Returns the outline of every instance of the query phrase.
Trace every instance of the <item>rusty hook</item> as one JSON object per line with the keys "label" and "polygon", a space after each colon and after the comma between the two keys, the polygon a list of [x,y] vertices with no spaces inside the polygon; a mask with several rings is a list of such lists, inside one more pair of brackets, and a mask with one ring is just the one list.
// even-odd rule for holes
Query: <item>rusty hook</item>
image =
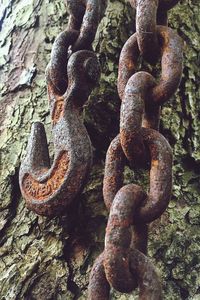
{"label": "rusty hook", "polygon": [[62,96],[55,93],[55,86],[52,85],[51,74],[49,76],[48,91],[50,100],[50,104],[52,123],[52,134],[55,152],[53,164],[50,166],[49,155],[45,131],[43,124],[38,122],[33,125],[27,148],[27,153],[21,165],[19,177],[21,191],[28,207],[37,213],[43,215],[51,216],[56,215],[64,211],[67,205],[69,205],[81,190],[86,180],[92,161],[92,152],[90,139],[82,120],[80,113],[80,108],[87,99],[92,89],[99,79],[100,72],[98,62],[95,54],[91,51],[83,50],[75,53],[70,57],[67,68],[68,80],[68,87],[66,91]]}

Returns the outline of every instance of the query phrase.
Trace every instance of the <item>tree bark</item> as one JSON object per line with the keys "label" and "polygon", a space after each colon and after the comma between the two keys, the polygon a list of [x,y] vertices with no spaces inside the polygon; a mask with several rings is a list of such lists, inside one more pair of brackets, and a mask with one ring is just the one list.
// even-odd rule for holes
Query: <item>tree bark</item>
{"label": "tree bark", "polygon": [[[49,61],[54,38],[66,27],[68,16],[64,1],[38,0],[33,1],[19,0],[4,0],[0,10],[0,62],[1,92],[0,123],[1,134],[0,143],[0,187],[1,191],[0,196],[0,299],[10,300],[19,299],[69,299],[86,299],[89,274],[95,258],[103,250],[105,229],[108,215],[102,198],[102,188],[105,154],[109,144],[119,131],[119,113],[120,103],[116,87],[119,54],[123,45],[129,36],[135,31],[134,18],[135,12],[125,0],[109,0],[105,15],[100,24],[93,47],[98,54],[102,69],[101,81],[84,107],[84,120],[94,148],[94,161],[88,182],[79,198],[79,204],[64,216],[51,219],[39,216],[27,210],[24,201],[21,197],[18,182],[18,174],[20,163],[24,156],[31,124],[38,120],[44,122],[50,142],[51,129],[44,71]],[[178,91],[172,99],[163,106],[160,130],[168,140],[173,149],[174,157],[173,173],[174,177],[173,194],[169,207],[162,217],[150,225],[148,252],[162,278],[164,299],[200,299],[200,236],[199,232],[200,220],[200,153],[199,149],[200,111],[199,93],[200,73],[199,69],[200,27],[200,2],[196,0],[184,0],[169,12],[169,25],[178,31],[185,42],[183,77]],[[126,168],[126,182],[137,182],[142,186],[146,180],[146,172],[133,172]],[[135,295],[128,295],[112,292],[112,299],[135,299]],[[52,144],[49,142],[52,155]]]}

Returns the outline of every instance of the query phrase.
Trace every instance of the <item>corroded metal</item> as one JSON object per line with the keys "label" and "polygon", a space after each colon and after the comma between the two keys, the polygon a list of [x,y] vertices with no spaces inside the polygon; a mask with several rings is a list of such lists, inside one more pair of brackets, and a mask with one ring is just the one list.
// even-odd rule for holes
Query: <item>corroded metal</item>
{"label": "corroded metal", "polygon": [[[90,276],[89,291],[89,300],[108,300],[110,296],[110,287],[114,288],[118,291],[129,293],[139,286],[139,300],[162,300],[162,295],[160,281],[152,264],[147,257],[148,224],[161,216],[167,207],[170,199],[172,186],[172,153],[171,148],[164,136],[158,132],[160,115],[160,105],[167,101],[175,92],[180,82],[182,70],[183,42],[174,31],[165,26],[158,26],[167,24],[167,11],[176,4],[178,0],[130,0],[131,5],[136,7],[136,33],[129,38],[122,50],[120,58],[118,81],[118,92],[122,101],[120,117],[120,133],[111,143],[106,156],[105,171],[103,186],[104,201],[109,212],[109,216],[106,232],[104,252],[97,258]],[[21,191],[29,208],[41,215],[53,216],[62,213],[77,196],[86,181],[92,162],[92,152],[90,140],[82,121],[81,112],[82,107],[99,79],[100,71],[96,55],[91,51],[91,44],[94,39],[97,27],[105,7],[106,0],[66,0],[70,14],[67,30],[63,31],[56,39],[53,46],[50,62],[46,71],[52,128],[52,135],[55,153],[53,163],[50,163],[47,141],[44,126],[38,122],[33,125],[26,155],[21,165],[19,177]],[[132,168],[149,168],[149,191],[144,191],[142,187],[133,183],[124,186],[123,174],[126,163]],[[136,73],[138,59],[140,55],[150,63],[155,63],[161,56],[161,75],[158,81],[149,73],[140,71]]]}
{"label": "corroded metal", "polygon": [[[171,29],[165,26],[159,26],[159,24],[167,25],[167,11],[179,1],[167,0],[130,0],[131,5],[136,8],[136,33],[131,36],[125,44],[120,55],[118,79],[118,92],[122,101],[120,115],[120,132],[110,145],[106,157],[103,190],[104,202],[109,212],[109,216],[106,231],[104,251],[96,260],[90,276],[89,291],[89,300],[108,300],[111,287],[120,292],[129,293],[139,286],[139,300],[162,300],[161,284],[154,267],[147,257],[148,224],[161,216],[166,209],[170,200],[172,187],[172,151],[170,145],[161,133],[159,133],[160,105],[167,101],[175,92],[180,82],[182,71],[183,45],[182,39]],[[149,191],[144,191],[142,187],[134,184],[124,185],[123,174],[126,163],[131,169],[140,168],[149,169]],[[137,72],[137,65],[140,55],[149,62],[154,63],[161,55],[161,75],[158,81],[150,74],[146,72]]]}
{"label": "corroded metal", "polygon": [[[174,7],[180,0],[159,0],[159,9],[166,10],[168,10]],[[137,2],[137,1],[141,1],[139,0],[130,0],[129,1],[133,8],[134,7],[135,9]],[[156,1],[158,0],[154,0],[152,1]]]}
{"label": "corroded metal", "polygon": [[105,242],[104,259],[104,266],[106,277],[111,286],[117,290],[121,292],[130,293],[137,285],[137,278],[132,276],[131,272],[129,268],[129,252],[131,244],[132,238],[132,232],[131,227],[133,224],[135,215],[139,206],[141,206],[146,196],[141,187],[136,185],[130,184],[121,188],[117,193],[114,199],[110,210],[109,217],[106,230]]}
{"label": "corroded metal", "polygon": [[64,31],[59,34],[55,40],[52,49],[50,62],[46,69],[47,82],[49,83],[50,82],[52,87],[56,94],[61,95],[62,95],[66,92],[68,85],[67,68],[68,62],[68,58],[67,60],[68,55],[69,47],[74,44],[74,43],[77,39],[79,34],[78,31],[72,30],[67,30],[69,31]]}
{"label": "corroded metal", "polygon": [[[141,20],[138,22],[144,26],[140,27],[140,33],[142,28],[144,29],[143,31],[144,35],[143,36],[143,42],[141,43],[146,43],[147,47],[151,45],[155,50],[155,47],[151,42],[147,34],[148,34],[148,29],[154,29],[153,25],[157,20],[156,24],[159,25],[163,25],[167,26],[167,12],[177,4],[180,0],[129,0],[130,3],[132,7],[136,8],[136,16],[138,12],[139,15],[141,15]],[[145,55],[148,55],[145,57],[151,61],[149,62],[155,62],[156,57],[151,48],[148,48],[151,53],[152,57],[147,53],[145,47],[140,48],[143,49]],[[150,35],[154,38],[155,42],[157,43],[155,39],[154,31],[149,31]],[[137,15],[136,17],[136,21],[137,23]],[[137,27],[139,24],[136,23]],[[150,19],[150,15],[151,17],[153,19]],[[146,39],[149,41],[144,41]],[[148,6],[149,8],[149,13],[148,10]]]}
{"label": "corroded metal", "polygon": [[183,40],[179,37],[175,31],[167,27],[161,26],[157,26],[157,31],[158,37],[161,41],[161,65],[162,71],[160,79],[157,85],[154,87],[150,96],[153,101],[154,102],[161,105],[162,104],[169,100],[176,91],[180,83],[183,67]]}
{"label": "corroded metal", "polygon": [[[57,215],[64,212],[71,202],[75,200],[78,194],[82,189],[85,183],[89,173],[92,161],[92,149],[90,139],[82,120],[81,111],[82,107],[87,100],[92,90],[99,80],[100,70],[96,55],[92,51],[79,49],[90,49],[100,18],[100,4],[99,0],[85,1],[80,1],[67,1],[71,14],[68,26],[68,29],[59,34],[54,43],[51,55],[51,59],[46,71],[50,109],[52,125],[52,137],[55,151],[53,163],[51,165],[49,155],[46,136],[43,124],[39,122],[33,124],[26,155],[21,164],[19,176],[20,188],[27,205],[30,209],[41,215],[52,216]],[[77,16],[82,16],[78,22]]]}
{"label": "corroded metal", "polygon": [[[137,279],[137,283],[139,287],[139,300],[162,300],[161,284],[158,276],[153,265],[149,258],[136,249],[130,249],[129,254],[129,261],[130,271],[135,278]],[[103,264],[104,258],[105,253],[103,252],[96,260],[92,269],[90,276],[88,292],[88,300],[109,300],[110,290],[110,286],[106,278]]]}
{"label": "corroded metal", "polygon": [[[137,211],[137,221],[144,222],[144,223],[153,221],[161,215],[166,208],[170,200],[172,184],[172,151],[167,141],[159,132],[149,128],[142,128],[141,132],[142,138],[150,155],[150,187],[149,192],[142,207]],[[123,173],[125,165],[125,155],[122,149],[119,134],[111,143],[107,153],[103,189],[104,200],[108,209],[110,209],[113,203],[114,198],[118,191],[123,185]]]}
{"label": "corroded metal", "polygon": [[104,268],[103,262],[104,260],[104,253],[102,253],[95,261],[95,262],[91,271],[90,276],[88,290],[88,300],[109,300],[110,288],[110,286],[106,278]]}
{"label": "corroded metal", "polygon": [[105,0],[65,0],[67,4],[70,13],[70,17],[68,25],[68,29],[79,30],[79,35],[76,41],[73,46],[73,51],[84,49],[90,49],[95,36],[98,24],[103,13],[105,4],[104,5]]}
{"label": "corroded metal", "polygon": [[[167,25],[167,16],[166,12],[179,1],[169,1],[147,0],[136,0],[134,1],[136,8],[136,27],[137,39],[138,45],[140,52],[144,59],[151,63],[157,62],[160,53],[159,44],[159,36],[157,30],[157,25]],[[166,40],[165,43],[166,45]]]}
{"label": "corroded metal", "polygon": [[136,29],[138,46],[141,54],[144,58],[146,60],[149,62],[156,62],[159,56],[159,52],[158,37],[156,33],[157,17],[158,0],[136,0]]}
{"label": "corroded metal", "polygon": [[[179,85],[182,73],[183,49],[183,42],[181,38],[175,33],[175,31],[167,27],[161,26],[157,26],[156,30],[158,37],[161,42],[161,76],[157,84],[150,91],[149,99],[148,102],[154,102],[160,105],[169,100],[170,97],[174,94],[177,89]],[[118,89],[119,95],[122,100],[124,91],[128,81],[131,76],[136,72],[137,68],[137,63],[139,56],[139,51],[137,43],[137,34],[134,34],[128,39],[123,48],[121,52],[119,64],[118,83]]]}
{"label": "corroded metal", "polygon": [[44,127],[40,122],[33,125],[26,156],[21,165],[20,172],[20,185],[22,194],[29,208],[33,210],[37,213],[51,216],[61,213],[73,200],[80,191],[87,178],[92,162],[92,154],[91,143],[80,114],[79,108],[87,99],[92,88],[98,79],[99,75],[98,61],[94,53],[86,50],[82,50],[73,54],[70,58],[68,64],[68,87],[66,93],[60,96],[54,92],[50,83],[48,87],[52,121],[52,135],[55,153],[52,167],[50,165],[48,149]]}

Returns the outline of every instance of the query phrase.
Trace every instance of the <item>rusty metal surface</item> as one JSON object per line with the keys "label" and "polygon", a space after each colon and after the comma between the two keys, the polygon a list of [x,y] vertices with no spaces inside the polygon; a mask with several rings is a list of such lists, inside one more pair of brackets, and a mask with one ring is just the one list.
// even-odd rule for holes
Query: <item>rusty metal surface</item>
{"label": "rusty metal surface", "polygon": [[[19,180],[21,192],[26,202],[27,207],[39,214],[47,216],[54,216],[65,212],[70,203],[75,200],[77,196],[81,191],[87,179],[92,162],[92,151],[90,139],[82,120],[81,111],[83,105],[87,100],[92,90],[99,80],[100,74],[100,67],[96,56],[93,51],[85,50],[76,51],[70,48],[75,48],[76,42],[80,44],[83,49],[90,49],[100,18],[100,6],[99,1],[67,1],[69,5],[69,9],[72,13],[69,22],[68,29],[59,34],[54,43],[51,55],[51,59],[46,71],[50,109],[52,125],[52,136],[54,147],[54,162],[50,165],[49,154],[45,130],[43,124],[39,122],[33,124],[26,155],[21,164],[19,175]],[[77,26],[72,27],[73,12],[77,16],[82,16]],[[93,27],[91,22],[95,22]]]}
{"label": "rusty metal surface", "polygon": [[[142,128],[141,135],[150,157],[150,187],[148,195],[146,198],[145,203],[137,212],[137,221],[144,222],[144,223],[153,221],[161,215],[166,208],[170,200],[172,184],[172,151],[166,139],[157,131],[147,128]],[[118,191],[123,186],[123,172],[125,164],[125,157],[120,140],[119,134],[112,142],[107,153],[103,189],[104,200],[108,210],[112,206],[114,198]]]}
{"label": "rusty metal surface", "polygon": [[137,42],[137,35],[136,33],[132,35],[131,35],[124,45],[120,54],[119,62],[118,81],[117,85],[118,91],[119,96],[122,101],[123,97],[126,85],[130,77],[137,71],[138,59],[140,54]]}
{"label": "rusty metal surface", "polygon": [[104,201],[106,206],[108,210],[109,211],[113,202],[113,200],[117,192],[123,185],[123,173],[126,160],[120,143],[120,139],[119,134],[111,143],[108,149],[106,156],[105,167],[103,183],[103,191]]}
{"label": "rusty metal surface", "polygon": [[137,285],[137,278],[132,276],[129,267],[129,252],[131,244],[132,236],[132,231],[131,226],[133,225],[136,212],[138,208],[142,203],[146,197],[146,195],[143,191],[141,187],[136,185],[130,184],[121,188],[117,193],[114,199],[110,210],[109,217],[106,230],[105,240],[104,261],[104,266],[106,277],[111,286],[117,290],[121,292],[128,293],[132,291]]}
{"label": "rusty metal surface", "polygon": [[[126,156],[129,161],[146,161],[145,156],[146,153],[145,148],[146,150],[141,132],[142,122],[144,118],[144,112],[147,112],[145,108],[145,104],[148,100],[149,90],[156,84],[154,79],[149,73],[143,72],[136,72],[129,80],[126,86],[123,99],[121,106],[120,117],[120,139],[123,150]],[[153,113],[151,115],[148,120],[150,123],[148,127],[154,128],[158,127],[158,122],[159,118],[154,109]],[[151,103],[148,107],[152,107]]]}
{"label": "rusty metal surface", "polygon": [[130,252],[130,269],[133,276],[137,276],[139,289],[139,299],[142,300],[161,300],[163,299],[162,290],[160,279],[156,271],[154,266],[148,257],[136,249],[131,249]]}
{"label": "rusty metal surface", "polygon": [[162,71],[160,79],[158,83],[152,91],[151,97],[153,101],[159,104],[162,104],[170,99],[171,97],[176,91],[180,83],[181,78],[182,74],[183,64],[183,40],[179,37],[175,31],[167,27],[157,26],[157,32],[158,36],[161,42],[161,54],[162,58],[161,61],[161,65]]}
{"label": "rusty metal surface", "polygon": [[[170,200],[172,187],[172,150],[166,139],[159,131],[160,111],[160,105],[167,101],[175,92],[180,82],[182,71],[183,43],[180,37],[171,29],[165,26],[159,26],[159,24],[167,25],[167,10],[173,7],[178,1],[168,0],[162,1],[152,0],[130,0],[131,5],[136,8],[136,33],[129,38],[122,49],[119,62],[118,83],[118,92],[122,101],[120,115],[120,132],[111,143],[107,152],[105,166],[105,171],[103,183],[103,194],[105,204],[109,212],[109,216],[106,230],[104,251],[97,259],[92,270],[90,278],[88,299],[107,300],[110,294],[110,287],[120,292],[129,293],[139,286],[139,300],[162,300],[162,290],[159,278],[153,265],[147,257],[148,224],[161,216],[166,209]],[[123,176],[125,165],[128,165],[131,169],[144,168],[149,170],[149,191],[144,191],[142,187],[133,183],[124,186],[124,180]],[[161,56],[161,75],[158,81],[149,73],[137,70],[137,66],[140,56],[149,62],[154,64]]]}
{"label": "rusty metal surface", "polygon": [[[179,85],[182,73],[183,49],[183,42],[181,38],[175,33],[175,31],[167,27],[161,26],[157,26],[156,30],[161,46],[161,75],[159,80],[155,87],[150,92],[149,98],[150,98],[149,102],[152,101],[160,105],[169,100],[170,97],[174,94],[177,89]],[[122,100],[124,91],[128,81],[131,76],[136,72],[137,68],[137,63],[139,56],[139,51],[137,43],[137,35],[136,33],[128,39],[123,48],[120,57],[119,65],[118,84],[118,89],[119,95]]]}
{"label": "rusty metal surface", "polygon": [[[129,265],[130,271],[132,276],[137,279],[137,284],[139,288],[139,300],[163,300],[161,289],[161,285],[159,277],[155,270],[155,269],[149,258],[136,249],[130,249],[129,254]],[[103,264],[104,258],[105,253],[103,252],[96,260],[92,269],[90,276],[88,291],[88,300],[109,300],[110,290],[110,286],[106,278]]]}
{"label": "rusty metal surface", "polygon": [[67,69],[68,61],[67,56],[68,58],[68,52],[69,48],[77,39],[79,32],[74,30],[70,30],[68,31],[64,31],[59,34],[55,40],[52,48],[51,55],[51,59],[49,64],[46,69],[47,82],[51,82],[52,87],[56,94],[61,95],[63,95],[67,89],[68,85]]}
{"label": "rusty metal surface", "polygon": [[158,0],[136,0],[136,24],[137,40],[139,49],[141,54],[144,58],[147,61],[152,63],[157,61],[159,55],[158,38],[157,33],[156,35],[157,16]]}
{"label": "rusty metal surface", "polygon": [[104,252],[100,255],[99,255],[97,259],[96,259],[92,269],[90,275],[88,290],[88,300],[108,300],[111,298],[109,297],[110,291],[110,286],[106,278],[103,264],[104,258]]}
{"label": "rusty metal surface", "polygon": [[68,64],[68,79],[69,81],[67,90],[65,94],[61,96],[54,93],[50,83],[49,86],[49,92],[52,122],[52,135],[55,153],[53,165],[50,167],[48,150],[44,128],[40,122],[33,125],[26,156],[21,165],[20,172],[20,185],[22,194],[26,201],[27,206],[39,214],[50,215],[55,215],[63,211],[66,206],[72,201],[80,191],[87,178],[92,161],[92,152],[90,140],[82,120],[80,113],[79,108],[87,99],[92,88],[98,80],[99,74],[98,62],[94,53],[86,50],[82,50],[73,54],[70,58]]}
{"label": "rusty metal surface", "polygon": [[[153,0],[155,1],[149,0],[134,0],[134,4],[136,8],[136,29],[138,46],[141,54],[145,60],[151,63],[157,62],[159,55],[159,35],[156,29],[157,25],[167,25],[167,11],[175,5],[179,1],[163,1]],[[165,38],[165,43],[164,48],[167,43]],[[174,39],[171,37],[172,41]]]}
{"label": "rusty metal surface", "polygon": [[100,19],[103,14],[105,6],[104,1],[98,0],[65,0],[68,6],[69,11],[70,15],[70,19],[68,25],[69,30],[74,29],[79,31],[79,35],[76,41],[73,46],[73,51],[85,49],[90,49],[95,36],[96,32]]}
{"label": "rusty metal surface", "polygon": [[[159,131],[160,105],[166,102],[175,92],[180,82],[182,71],[183,43],[180,37],[171,29],[166,26],[159,26],[167,24],[167,10],[171,9],[178,1],[174,0],[130,0],[131,5],[136,8],[136,33],[131,36],[125,44],[120,55],[118,82],[118,92],[122,101],[120,116],[120,132],[111,143],[106,156],[105,173],[103,184],[103,193],[105,204],[109,212],[109,216],[106,231],[104,252],[97,258],[92,269],[88,291],[88,300],[109,300],[111,287],[121,292],[129,293],[139,286],[139,300],[162,300],[162,292],[160,281],[153,265],[147,257],[148,224],[161,216],[166,209],[170,200],[172,187],[172,150],[166,139]],[[50,163],[47,141],[44,126],[39,122],[33,124],[26,155],[21,165],[19,177],[21,191],[28,207],[37,213],[48,216],[58,215],[64,212],[72,201],[74,201],[86,182],[92,162],[92,152],[90,139],[84,126],[81,115],[81,109],[100,77],[100,71],[97,59],[90,46],[94,39],[97,27],[106,5],[106,0],[66,0],[70,14],[68,26],[56,39],[53,46],[50,62],[46,71],[52,127],[52,135],[55,153],[53,164]],[[132,183],[124,186],[123,177],[124,169],[127,164],[131,169],[144,168],[149,170],[149,191],[144,191],[142,186]],[[156,62],[161,56],[161,75],[158,81],[149,73],[137,70],[137,64],[140,56],[152,64]]]}
{"label": "rusty metal surface", "polygon": [[[155,21],[157,25],[163,25],[167,26],[167,12],[177,4],[180,0],[146,0],[129,0],[130,3],[132,7],[136,9],[136,27],[140,24],[137,25],[137,13],[140,15],[142,20],[138,20],[141,25],[142,23],[143,33],[144,33],[142,42],[144,47],[140,48],[143,49],[145,57],[150,61],[148,62],[155,62],[156,60],[156,56],[154,52],[153,54],[152,48],[148,47],[151,45],[156,50],[155,45],[152,44],[148,36],[149,32],[157,44],[154,28]],[[148,48],[151,55],[149,55],[146,51],[147,47]],[[153,28],[153,33],[152,31],[148,31],[148,29],[152,30]],[[146,49],[145,48],[145,44],[143,43],[146,43]],[[147,39],[147,41],[144,40]],[[149,12],[148,10],[149,7]]]}
{"label": "rusty metal surface", "polygon": [[[181,1],[179,0],[160,0],[158,1],[159,5],[159,9],[166,10],[168,10],[172,8],[179,2]],[[137,2],[138,1],[142,1],[140,0],[129,0],[130,3],[132,7],[136,8]],[[155,1],[157,2],[157,0],[152,0]]]}

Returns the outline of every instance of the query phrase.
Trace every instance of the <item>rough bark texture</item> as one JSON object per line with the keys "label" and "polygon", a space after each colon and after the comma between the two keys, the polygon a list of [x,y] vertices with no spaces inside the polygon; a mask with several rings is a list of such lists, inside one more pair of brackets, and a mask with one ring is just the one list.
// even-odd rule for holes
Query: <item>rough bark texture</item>
{"label": "rough bark texture", "polygon": [[[65,4],[60,0],[2,0],[0,19],[0,75],[1,79],[0,86],[2,95],[0,110],[1,129],[0,148],[1,165],[0,170],[0,258],[0,299],[10,300],[19,299],[69,299],[86,299],[88,278],[95,257],[102,251],[104,244],[104,232],[107,219],[107,214],[102,197],[102,183],[105,153],[110,142],[118,132],[120,103],[116,89],[116,81],[119,55],[121,47],[134,30],[134,12],[124,0],[109,0],[105,16],[99,27],[94,46],[99,55],[102,68],[102,75],[100,85],[94,92],[84,110],[84,119],[94,147],[94,162],[88,183],[79,199],[79,206],[74,208],[71,212],[60,218],[49,219],[44,217],[39,217],[26,209],[24,201],[20,196],[18,181],[18,170],[26,148],[31,123],[38,120],[44,122],[50,138],[50,122],[44,72],[49,59],[53,41],[58,33],[66,26],[68,20]],[[161,131],[172,145],[174,154],[174,183],[172,199],[168,209],[161,218],[150,226],[149,241],[149,253],[162,277],[164,293],[164,299],[200,299],[200,196],[200,153],[199,149],[200,113],[199,91],[200,75],[199,67],[200,23],[200,0],[182,0],[169,14],[170,26],[176,29],[185,41],[184,70],[181,85],[175,97],[162,108]],[[146,180],[146,175],[138,172],[134,173],[126,169],[126,182],[138,182],[142,185]],[[112,292],[112,299],[135,299],[134,295],[124,295]]]}

